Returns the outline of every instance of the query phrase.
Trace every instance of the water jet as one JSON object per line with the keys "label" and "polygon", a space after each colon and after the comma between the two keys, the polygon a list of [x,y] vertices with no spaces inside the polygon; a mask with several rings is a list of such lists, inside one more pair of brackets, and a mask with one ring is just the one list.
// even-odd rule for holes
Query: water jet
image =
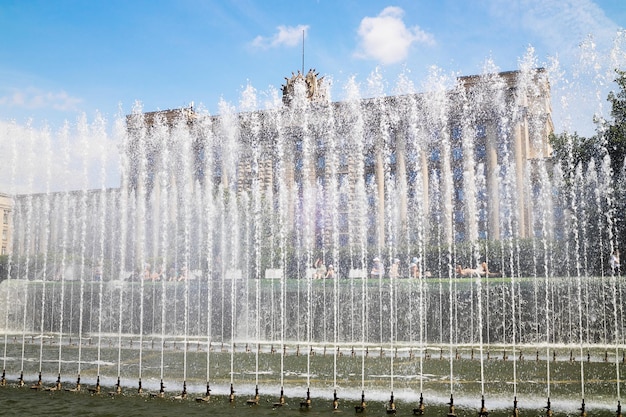
{"label": "water jet", "polygon": [[[602,161],[577,177],[565,175],[563,166],[548,163],[549,91],[545,70],[525,69],[508,73],[489,73],[455,81],[452,88],[438,84],[424,93],[362,99],[355,83],[347,85],[348,97],[339,103],[311,102],[295,95],[290,104],[263,111],[223,107],[219,118],[189,110],[145,113],[139,108],[122,121],[121,141],[123,178],[120,189],[76,190],[17,196],[12,213],[16,232],[8,275],[0,277],[0,314],[9,379],[21,385],[40,377],[34,388],[42,388],[42,375],[59,375],[55,389],[61,390],[60,374],[97,376],[96,392],[117,378],[113,394],[122,393],[122,381],[138,381],[138,395],[145,389],[165,398],[165,382],[183,385],[180,400],[197,390],[195,401],[208,403],[212,391],[235,404],[235,384],[251,406],[280,386],[280,397],[272,406],[281,407],[306,386],[307,398],[298,402],[303,410],[312,407],[311,390],[339,409],[338,388],[344,401],[354,401],[356,413],[366,412],[365,390],[370,401],[386,402],[387,413],[402,412],[402,398],[420,398],[413,415],[424,415],[424,396],[443,408],[449,392],[448,415],[456,415],[452,392],[459,408],[481,394],[481,416],[487,392],[492,416],[514,399],[514,417],[547,394],[558,403],[577,404],[583,395],[590,409],[610,407],[606,391],[619,389],[616,366],[624,363],[621,306],[625,297],[624,279],[602,270],[601,257],[614,244],[614,196],[607,192],[616,182]],[[474,265],[485,260],[501,275],[461,277],[454,273],[456,263]],[[368,274],[375,256],[390,265],[398,256],[401,276]],[[335,269],[335,278],[313,279],[316,258]],[[421,271],[432,271],[418,280],[407,279],[414,255]],[[591,273],[574,270],[585,259]],[[598,233],[598,245],[590,245],[590,230]],[[579,201],[586,201],[585,212],[577,211]],[[4,368],[1,385],[8,384]],[[567,381],[554,383],[555,374]],[[588,235],[574,237],[583,228]]]}

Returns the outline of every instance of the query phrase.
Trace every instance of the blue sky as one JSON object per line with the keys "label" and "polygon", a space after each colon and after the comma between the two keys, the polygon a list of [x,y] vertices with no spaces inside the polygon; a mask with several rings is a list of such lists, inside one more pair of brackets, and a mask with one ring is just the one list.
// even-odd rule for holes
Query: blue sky
{"label": "blue sky", "polygon": [[90,118],[97,111],[111,119],[120,111],[129,113],[137,99],[147,111],[180,107],[195,101],[215,114],[220,99],[237,104],[242,90],[249,84],[259,91],[280,87],[285,77],[302,67],[302,33],[304,29],[305,69],[313,68],[332,79],[337,92],[332,95],[340,100],[341,85],[351,76],[363,83],[377,67],[391,89],[401,71],[408,72],[418,88],[434,65],[447,73],[480,74],[489,59],[501,70],[517,69],[529,46],[533,46],[539,65],[557,56],[565,77],[572,77],[580,52],[579,44],[591,36],[599,55],[608,56],[619,29],[626,27],[626,3],[622,0],[470,0],[399,0],[390,2],[377,0],[243,0],[225,1],[191,0],[39,0],[1,0],[0,8],[0,120],[23,122],[28,118],[53,124],[66,119],[72,121],[83,111]]}
{"label": "blue sky", "polygon": [[216,115],[221,99],[237,107],[246,86],[255,87],[260,99],[272,89],[279,89],[285,78],[302,67],[302,34],[304,30],[305,71],[312,67],[332,81],[332,100],[341,100],[343,85],[353,76],[365,91],[368,77],[377,69],[391,93],[400,73],[410,77],[419,92],[435,67],[451,76],[483,73],[485,67],[515,71],[530,49],[538,66],[550,67],[556,131],[575,130],[587,135],[593,133],[592,114],[602,113],[616,65],[626,70],[626,4],[624,0],[295,0],[220,0],[0,0],[0,123],[59,126],[66,120],[73,124],[81,114],[91,120],[99,114],[109,121],[130,111],[138,100],[146,111],[184,107],[192,102]]}

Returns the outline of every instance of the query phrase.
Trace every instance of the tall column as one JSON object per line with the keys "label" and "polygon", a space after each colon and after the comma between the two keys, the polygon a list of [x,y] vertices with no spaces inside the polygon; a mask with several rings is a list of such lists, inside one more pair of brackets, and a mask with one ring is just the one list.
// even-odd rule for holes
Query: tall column
{"label": "tall column", "polygon": [[[445,137],[441,142],[440,150],[441,158],[441,190],[443,222],[444,240],[447,247],[451,247],[454,241],[453,228],[453,182],[451,164],[451,158],[449,141],[449,137]],[[443,133],[442,134],[447,135],[447,133]]]}
{"label": "tall column", "polygon": [[523,238],[528,236],[528,221],[526,209],[527,203],[525,196],[525,174],[526,138],[528,137],[527,124],[523,121],[515,127],[514,146],[515,169],[516,187],[516,204],[518,213],[518,230],[519,236]]}
{"label": "tall column", "polygon": [[406,230],[407,220],[408,201],[407,190],[408,192],[406,169],[406,161],[405,157],[406,149],[404,138],[397,140],[395,148],[396,160],[396,179],[398,195],[398,202],[400,206],[400,212],[401,230]]}
{"label": "tall column", "polygon": [[[427,222],[431,218],[430,207],[430,189],[429,185],[430,181],[429,175],[428,156],[427,152],[424,150],[420,150],[419,156],[421,161],[421,176],[422,186],[422,212],[418,214],[423,222]],[[424,235],[424,242],[428,242],[428,236],[429,230],[427,223],[423,225]]]}
{"label": "tall column", "polygon": [[[138,175],[137,187],[135,191],[136,201],[135,217],[134,221],[136,226],[135,235],[135,240],[134,259],[130,260],[133,262],[143,262],[145,259],[144,243],[145,239],[145,222],[144,222],[146,215],[146,197],[144,179],[144,175]],[[140,268],[139,272],[143,273],[143,265],[136,263],[134,266]]]}
{"label": "tall column", "polygon": [[499,189],[499,180],[497,170],[498,161],[497,146],[497,139],[496,126],[493,122],[486,126],[486,181],[488,204],[487,203],[488,217],[487,225],[488,231],[488,238],[491,240],[498,240],[500,237],[500,224],[499,220],[500,214]]}
{"label": "tall column", "polygon": [[379,247],[383,247],[385,242],[385,189],[384,185],[385,181],[384,163],[381,149],[376,149],[376,163],[375,172],[377,184],[378,198],[378,217],[377,221],[378,231],[378,243]]}
{"label": "tall column", "polygon": [[[161,254],[161,228],[163,227],[162,214],[162,209],[161,205],[162,195],[160,174],[154,177],[151,199],[151,204],[149,208],[151,214],[150,216],[152,228],[152,256],[156,258]],[[166,169],[161,166],[161,170]],[[152,266],[156,269],[156,264]]]}

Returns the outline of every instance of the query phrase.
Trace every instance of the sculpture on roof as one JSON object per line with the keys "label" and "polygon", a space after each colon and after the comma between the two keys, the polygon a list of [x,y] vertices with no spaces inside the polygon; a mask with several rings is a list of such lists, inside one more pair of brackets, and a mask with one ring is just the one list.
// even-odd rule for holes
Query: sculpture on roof
{"label": "sculpture on roof", "polygon": [[323,101],[325,97],[324,89],[322,87],[324,77],[318,78],[319,74],[315,69],[310,69],[305,77],[299,70],[295,75],[292,71],[292,76],[289,78],[285,77],[286,83],[282,86],[283,98],[283,102],[285,105],[289,105],[295,91],[296,83],[303,82],[305,85],[307,97],[310,101]]}

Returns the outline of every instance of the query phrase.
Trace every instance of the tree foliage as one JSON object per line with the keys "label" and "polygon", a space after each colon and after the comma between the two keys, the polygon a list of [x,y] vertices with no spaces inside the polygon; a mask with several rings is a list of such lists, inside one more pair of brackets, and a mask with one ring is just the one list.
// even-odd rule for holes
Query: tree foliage
{"label": "tree foliage", "polygon": [[595,135],[590,138],[582,137],[575,132],[571,134],[567,133],[555,134],[551,135],[550,140],[553,150],[553,157],[555,161],[559,161],[565,170],[572,169],[581,164],[584,169],[592,159],[599,159],[603,157],[606,152],[602,145],[602,141]]}
{"label": "tree foliage", "polygon": [[611,120],[596,119],[597,131],[596,135],[588,138],[579,135],[575,132],[571,133],[552,134],[550,140],[553,150],[553,158],[563,165],[565,169],[575,167],[581,163],[584,169],[592,159],[598,160],[609,154],[613,171],[617,175],[621,173],[626,155],[626,71],[616,70],[617,77],[615,81],[619,88],[617,92],[611,91],[607,99],[611,104]]}
{"label": "tree foliage", "polygon": [[615,80],[620,89],[617,93],[612,91],[609,94],[607,99],[611,104],[611,112],[612,122],[605,124],[605,134],[607,151],[611,157],[613,172],[616,174],[621,173],[626,155],[626,71],[616,70],[617,76]]}
{"label": "tree foliage", "polygon": [[626,71],[617,69],[615,82],[619,90],[609,92],[607,99],[611,106],[610,119],[595,118],[596,128],[596,134],[588,139],[575,133],[564,133],[551,135],[550,140],[553,150],[553,159],[555,163],[560,163],[565,177],[565,187],[573,186],[571,180],[576,169],[580,165],[585,173],[592,159],[596,161],[596,167],[600,166],[599,162],[607,155],[609,156],[613,178],[615,218],[615,225],[616,238],[620,246],[626,244],[626,171],[625,167],[626,149]]}

